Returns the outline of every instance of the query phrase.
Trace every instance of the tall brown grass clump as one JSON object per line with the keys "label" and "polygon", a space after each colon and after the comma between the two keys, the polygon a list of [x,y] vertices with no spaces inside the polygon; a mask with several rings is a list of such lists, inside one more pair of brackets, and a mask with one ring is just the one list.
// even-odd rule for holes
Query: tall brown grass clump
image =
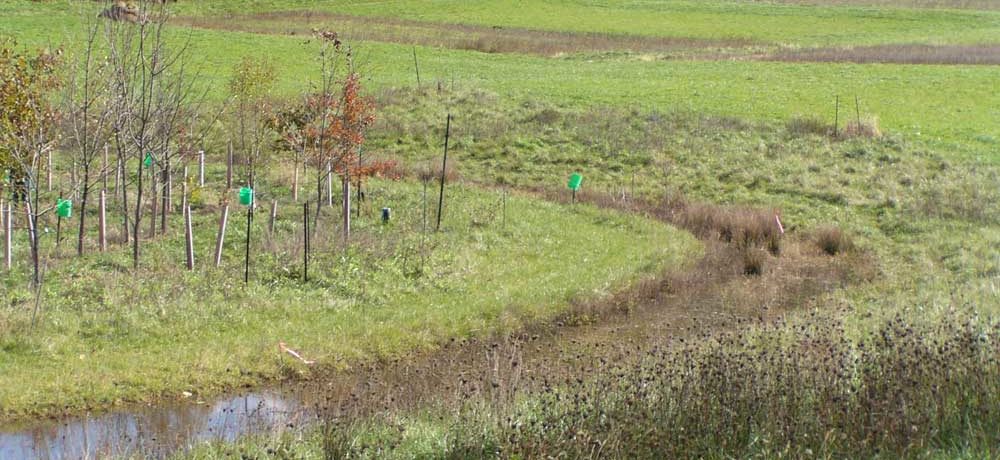
{"label": "tall brown grass clump", "polygon": [[822,251],[831,256],[847,252],[853,248],[853,243],[849,237],[838,227],[832,226],[824,226],[815,230],[814,237],[816,244]]}
{"label": "tall brown grass clump", "polygon": [[797,116],[788,120],[785,125],[787,131],[791,134],[797,136],[805,136],[809,135],[824,136],[830,136],[833,132],[833,126],[817,116]]}
{"label": "tall brown grass clump", "polygon": [[846,125],[841,133],[842,136],[846,138],[868,138],[873,139],[882,137],[882,133],[880,127],[878,117],[870,116],[860,120],[860,124],[858,121],[851,121]]}
{"label": "tall brown grass clump", "polygon": [[774,255],[779,255],[781,248],[781,233],[775,218],[777,211],[735,207],[726,207],[696,203],[685,203],[680,209],[674,212],[674,221],[697,236],[704,238],[717,238],[725,242],[734,244],[737,248],[765,248]]}

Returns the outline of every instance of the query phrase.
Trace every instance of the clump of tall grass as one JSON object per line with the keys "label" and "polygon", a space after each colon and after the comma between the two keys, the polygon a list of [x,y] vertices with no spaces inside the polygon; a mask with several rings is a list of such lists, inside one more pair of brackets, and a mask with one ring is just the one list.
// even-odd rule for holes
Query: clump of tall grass
{"label": "clump of tall grass", "polygon": [[781,248],[781,232],[776,220],[777,211],[739,207],[728,207],[696,203],[682,203],[673,213],[674,217],[673,221],[698,236],[704,238],[716,238],[742,249],[760,247],[765,248],[774,255],[779,255]]}
{"label": "clump of tall grass", "polygon": [[814,230],[814,239],[818,247],[827,254],[832,256],[847,252],[853,248],[853,242],[840,228],[833,226],[824,226]]}
{"label": "clump of tall grass", "polygon": [[868,138],[875,139],[883,137],[878,118],[874,116],[869,116],[863,119],[848,122],[841,132],[841,136],[847,138]]}
{"label": "clump of tall grass", "polygon": [[798,136],[814,135],[819,136],[830,136],[833,132],[833,126],[817,116],[797,116],[790,119],[785,123],[785,127],[788,132],[793,135]]}

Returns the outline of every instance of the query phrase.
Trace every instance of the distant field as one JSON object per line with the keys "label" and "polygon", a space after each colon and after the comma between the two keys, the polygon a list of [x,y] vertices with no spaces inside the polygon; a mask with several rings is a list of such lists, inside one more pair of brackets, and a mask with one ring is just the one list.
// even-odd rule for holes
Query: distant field
{"label": "distant field", "polygon": [[629,1],[531,0],[527,1],[493,0],[471,2],[460,0],[409,0],[385,2],[331,0],[309,1],[302,0],[242,1],[209,0],[178,5],[177,12],[182,15],[211,15],[289,10],[309,10],[368,16],[378,16],[429,21],[550,30],[714,39],[737,38],[805,46],[852,45],[920,42],[943,43],[974,43],[997,40],[1000,35],[1000,14],[992,11],[876,10],[865,8],[819,7],[724,1]]}
{"label": "distant field", "polygon": [[[713,113],[762,120],[784,120],[797,115],[815,115],[833,122],[835,96],[841,95],[843,120],[855,112],[854,97],[859,97],[861,114],[877,116],[884,129],[945,147],[963,157],[993,162],[1000,160],[993,150],[1000,140],[1000,83],[992,66],[863,65],[831,63],[750,62],[726,60],[678,60],[662,56],[612,52],[555,59],[513,54],[494,54],[448,49],[417,47],[423,81],[481,87],[515,99],[538,99],[569,107],[601,105],[626,106]],[[178,39],[191,38],[191,51],[203,72],[203,82],[217,99],[232,67],[244,55],[268,55],[280,67],[280,91],[290,95],[306,89],[314,71],[315,46],[307,38],[178,28]],[[53,38],[78,33],[80,16],[61,4],[40,6],[19,0],[0,6],[8,20],[0,25],[0,34],[16,35],[22,42],[39,45],[51,43]],[[360,60],[378,87],[416,84],[411,46],[389,43],[363,42],[354,44]],[[994,24],[996,15],[970,16],[966,13],[906,11],[898,13],[940,22],[949,17],[964,25],[965,32],[977,29],[969,24]],[[395,3],[399,17],[414,16],[424,2]],[[461,4],[454,3],[451,8],[440,7],[454,18],[477,22]],[[215,12],[222,8],[237,8],[230,2],[206,2],[196,11]],[[254,3],[251,7],[260,9],[294,7],[300,2]],[[344,8],[363,14],[366,7],[375,12],[376,5],[349,2]],[[507,18],[520,26],[534,15]],[[566,18],[555,12],[537,18]],[[179,4],[190,14],[196,6]],[[697,9],[693,4],[665,4]],[[565,21],[583,28],[584,23]],[[823,18],[824,8],[814,14]],[[500,1],[489,7],[501,8]],[[708,9],[723,7],[713,3]]]}

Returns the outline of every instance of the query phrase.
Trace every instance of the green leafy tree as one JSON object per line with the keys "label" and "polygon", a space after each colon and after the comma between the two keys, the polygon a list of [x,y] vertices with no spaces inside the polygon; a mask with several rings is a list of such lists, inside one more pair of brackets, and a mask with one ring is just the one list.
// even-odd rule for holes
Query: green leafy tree
{"label": "green leafy tree", "polygon": [[[39,215],[49,210],[41,210],[39,205],[38,176],[41,160],[54,149],[55,129],[58,122],[58,112],[51,103],[52,95],[60,83],[57,71],[58,54],[45,50],[34,53],[19,51],[17,43],[12,40],[0,41],[0,165],[10,173],[12,186],[12,203],[24,202],[31,229],[37,229]],[[33,265],[33,281],[37,287],[40,282],[38,243],[38,234],[34,230],[29,233]]]}

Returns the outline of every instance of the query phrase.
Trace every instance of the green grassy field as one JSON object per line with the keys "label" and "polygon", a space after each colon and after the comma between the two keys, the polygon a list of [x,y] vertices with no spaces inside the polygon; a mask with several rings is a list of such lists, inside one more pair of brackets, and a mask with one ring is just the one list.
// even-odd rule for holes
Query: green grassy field
{"label": "green grassy field", "polygon": [[[418,48],[421,70],[424,80],[480,87],[516,100],[531,99],[576,108],[598,105],[729,115],[754,120],[783,121],[797,115],[817,116],[833,122],[836,96],[841,96],[841,123],[853,119],[855,97],[859,98],[862,115],[877,116],[883,129],[917,139],[975,161],[1000,162],[995,150],[1000,138],[997,122],[1000,103],[993,66],[876,65],[688,60],[647,61],[626,53],[553,59],[516,55],[496,55],[457,50]],[[281,68],[279,90],[286,96],[306,90],[314,72],[315,46],[298,37],[183,29],[175,31],[179,39],[190,40],[192,56],[202,72],[201,80],[215,100],[222,99],[228,70],[245,55],[267,55]],[[26,45],[73,43],[73,39],[61,39],[79,33],[79,15],[58,5],[28,8],[18,0],[0,10],[9,20],[0,26],[0,34],[13,35]],[[410,46],[383,43],[355,43],[360,61],[378,88],[415,83]],[[908,14],[935,15],[939,12],[922,10]],[[713,27],[713,21],[698,22]],[[976,19],[973,24],[990,22]]]}

